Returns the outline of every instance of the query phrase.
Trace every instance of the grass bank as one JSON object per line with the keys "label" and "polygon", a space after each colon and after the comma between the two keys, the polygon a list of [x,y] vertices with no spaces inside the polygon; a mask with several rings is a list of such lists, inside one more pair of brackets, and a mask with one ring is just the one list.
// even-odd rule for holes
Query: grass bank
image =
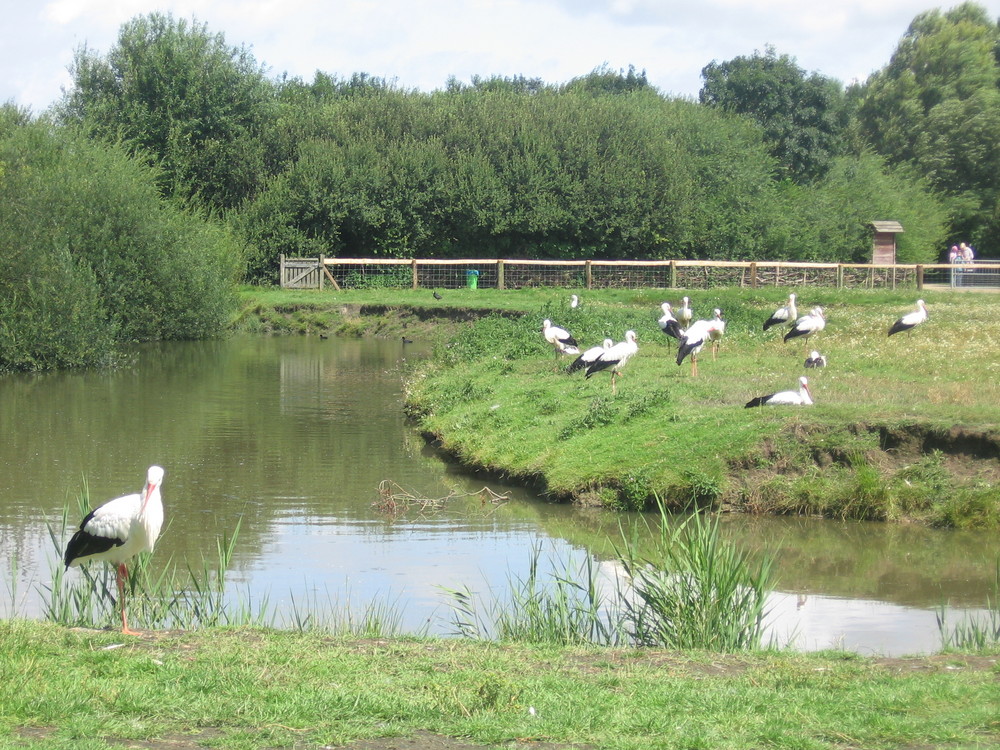
{"label": "grass bank", "polygon": [[[0,623],[0,739],[2,746],[89,749],[128,746],[150,748],[364,747],[463,748],[469,744],[511,747],[694,748],[984,747],[1000,743],[995,701],[998,673],[996,656],[954,654],[910,659],[865,659],[844,653],[798,654],[769,652],[728,657],[716,654],[635,649],[564,648],[421,639],[361,640],[259,629],[213,629],[197,632],[161,632],[123,639],[118,633],[68,629],[50,624],[14,620]],[[392,736],[417,739],[378,741]]]}
{"label": "grass bank", "polygon": [[[439,302],[427,291],[372,290],[346,293],[248,292],[247,316],[262,330],[395,335],[416,331],[436,341],[435,356],[408,380],[407,403],[426,431],[462,462],[535,484],[556,499],[627,509],[646,508],[657,495],[674,508],[699,506],[759,513],[817,514],[837,518],[919,521],[944,526],[1000,527],[1000,296],[925,290],[931,319],[913,331],[887,338],[888,325],[915,304],[914,291],[798,289],[800,308],[824,307],[828,327],[807,345],[781,342],[781,329],[762,330],[762,322],[784,302],[787,290],[724,289],[688,292],[697,317],[708,317],[719,306],[728,325],[717,360],[702,352],[699,378],[674,362],[675,348],[657,327],[661,301],[679,302],[680,292],[668,290],[617,290],[583,293],[583,306],[570,311],[567,291],[539,289],[519,291],[449,290]],[[568,357],[557,362],[539,331],[545,317],[571,330],[584,347],[637,330],[640,346],[613,396],[606,375],[586,379],[565,373]],[[751,397],[793,388],[800,374],[810,375],[814,407],[743,409]],[[830,365],[822,370],[803,370],[807,348],[827,355]]]}

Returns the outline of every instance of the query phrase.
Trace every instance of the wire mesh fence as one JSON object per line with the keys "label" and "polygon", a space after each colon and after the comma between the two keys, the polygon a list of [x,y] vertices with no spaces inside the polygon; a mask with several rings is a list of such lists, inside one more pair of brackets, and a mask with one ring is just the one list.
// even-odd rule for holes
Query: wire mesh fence
{"label": "wire mesh fence", "polygon": [[926,284],[959,287],[1000,288],[1000,261],[982,260],[967,264],[856,264],[673,260],[657,261],[461,259],[282,258],[280,276],[283,287],[302,288],[323,288],[326,284],[339,289],[390,288],[436,289],[479,288],[508,289],[547,287],[598,289],[672,288],[701,289],[724,287],[807,286],[849,288],[923,288]]}
{"label": "wire mesh fence", "polygon": [[1000,262],[994,261],[966,261],[961,263],[956,263],[945,269],[941,275],[945,277],[944,282],[955,288],[1000,288]]}

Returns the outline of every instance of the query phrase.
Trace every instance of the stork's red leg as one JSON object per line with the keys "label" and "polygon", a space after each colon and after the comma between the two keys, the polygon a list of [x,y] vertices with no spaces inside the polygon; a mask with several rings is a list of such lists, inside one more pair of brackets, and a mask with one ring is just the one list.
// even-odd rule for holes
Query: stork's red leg
{"label": "stork's red leg", "polygon": [[119,594],[119,600],[121,611],[122,629],[122,633],[128,635],[139,635],[139,633],[128,628],[125,607],[125,583],[127,579],[127,569],[125,563],[123,562],[119,564],[117,571],[117,579]]}

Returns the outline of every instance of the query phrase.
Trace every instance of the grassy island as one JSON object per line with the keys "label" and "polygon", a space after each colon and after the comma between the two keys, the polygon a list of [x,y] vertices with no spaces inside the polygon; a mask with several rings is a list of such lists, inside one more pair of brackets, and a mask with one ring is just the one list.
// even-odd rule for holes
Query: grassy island
{"label": "grassy island", "polygon": [[[410,373],[406,404],[426,432],[461,462],[537,485],[555,499],[627,509],[648,508],[659,498],[671,508],[704,507],[754,513],[816,514],[837,518],[916,521],[948,527],[1000,526],[1000,295],[951,291],[796,289],[801,314],[818,305],[826,311],[827,327],[808,342],[782,340],[783,326],[763,331],[763,323],[793,289],[693,290],[449,290],[437,301],[428,290],[373,290],[345,292],[248,291],[244,317],[261,330],[415,337],[434,341],[434,354]],[[598,345],[606,336],[620,342],[628,329],[637,331],[639,351],[624,369],[614,396],[605,372],[590,378],[565,372],[572,356],[556,357],[540,333],[545,317],[572,332],[583,348]],[[657,326],[663,300],[676,305],[688,295],[697,318],[710,318],[717,307],[728,324],[715,361],[707,347],[701,354],[698,378],[691,375],[689,361],[676,365],[676,345]],[[796,388],[799,376],[809,376],[814,406],[743,408],[755,396]],[[919,295],[928,303],[929,319],[913,330],[888,337],[889,325],[913,308]],[[804,370],[804,359],[815,348],[830,362],[824,369]],[[577,291],[583,301],[576,310],[569,307],[570,291]]]}

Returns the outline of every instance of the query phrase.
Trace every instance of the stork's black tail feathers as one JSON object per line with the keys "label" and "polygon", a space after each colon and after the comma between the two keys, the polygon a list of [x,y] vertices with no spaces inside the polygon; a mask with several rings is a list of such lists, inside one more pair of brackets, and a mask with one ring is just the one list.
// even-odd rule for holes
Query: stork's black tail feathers
{"label": "stork's black tail feathers", "polygon": [[617,361],[597,359],[587,367],[586,378],[590,377],[596,373],[604,370],[617,364]]}
{"label": "stork's black tail feathers", "polygon": [[675,339],[680,340],[683,334],[679,324],[676,320],[668,320],[663,329],[664,334]]}
{"label": "stork's black tail feathers", "polygon": [[684,359],[697,347],[697,343],[693,344],[689,343],[686,339],[681,339],[682,342],[678,349],[676,360],[677,366],[681,365]]}

